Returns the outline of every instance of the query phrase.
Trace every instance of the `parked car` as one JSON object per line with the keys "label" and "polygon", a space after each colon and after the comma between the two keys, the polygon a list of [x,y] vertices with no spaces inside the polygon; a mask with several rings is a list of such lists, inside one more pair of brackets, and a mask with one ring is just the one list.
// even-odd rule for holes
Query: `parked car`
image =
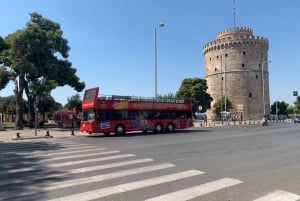
{"label": "parked car", "polygon": [[300,123],[300,118],[296,118],[292,121],[295,123]]}

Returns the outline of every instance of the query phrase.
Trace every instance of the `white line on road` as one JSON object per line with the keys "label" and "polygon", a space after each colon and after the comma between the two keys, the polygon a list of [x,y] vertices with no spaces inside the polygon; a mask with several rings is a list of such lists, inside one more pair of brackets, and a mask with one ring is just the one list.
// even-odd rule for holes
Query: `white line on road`
{"label": "white line on road", "polygon": [[113,163],[101,165],[91,166],[83,168],[80,168],[68,170],[69,173],[75,173],[73,174],[79,173],[91,171],[93,171],[107,169],[129,165],[137,164],[142,163],[149,162],[153,161],[153,159],[145,158],[147,159],[142,159],[132,160],[120,162]]}
{"label": "white line on road", "polygon": [[85,148],[81,148],[80,146],[80,150],[67,151],[63,151],[67,149],[60,150],[56,150],[60,152],[59,153],[55,152],[41,154],[37,154],[34,156],[47,156],[60,155],[71,154],[82,153],[94,151],[103,151],[108,149],[104,148],[89,148],[91,147]]}
{"label": "white line on road", "polygon": [[257,199],[253,201],[295,201],[300,199],[300,195],[295,194],[288,192],[280,190],[278,190],[265,196]]}
{"label": "white line on road", "polygon": [[189,170],[191,171],[186,171],[157,177],[149,179],[142,180],[134,182],[122,184],[95,190],[85,192],[71,195],[62,197],[56,199],[48,200],[49,201],[84,201],[97,199],[113,195],[144,188],[160,184],[174,181],[191,177],[203,174],[204,172],[199,171],[195,170]]}
{"label": "white line on road", "polygon": [[[52,153],[46,154],[48,153],[43,154],[29,155],[15,154],[15,156],[12,156],[8,158],[1,160],[3,162],[5,161],[7,164],[10,160],[11,161],[14,163],[16,163],[12,160],[27,159],[34,159],[46,161],[47,160],[56,160],[72,158],[89,156],[106,154],[121,152],[119,151],[103,152],[90,153],[85,155],[83,153],[87,152],[96,151],[102,151],[106,149],[104,148],[100,148],[98,149],[89,149],[88,151],[84,150],[70,151],[65,152],[62,150],[61,149],[59,153]],[[42,158],[44,157],[60,155],[65,155],[68,154],[72,154],[72,156],[65,156],[50,158]],[[77,153],[82,153],[80,154],[75,154]],[[100,154],[101,153],[103,154]]]}
{"label": "white line on road", "polygon": [[242,183],[242,181],[234,179],[228,178],[225,178],[218,180],[204,184],[185,189],[170,193],[155,197],[145,200],[148,201],[175,201],[173,200],[180,201],[184,201],[196,198],[203,195],[220,190],[229,187]]}
{"label": "white line on road", "polygon": [[66,180],[68,181],[54,182],[49,185],[50,186],[40,187],[42,190],[46,190],[46,191],[59,189],[74,186],[91,183],[109,180],[112,179],[123,177],[133,175],[150,172],[164,169],[174,167],[175,165],[167,163],[168,164],[164,164],[149,166],[137,168],[116,172],[100,175],[76,179]]}
{"label": "white line on road", "polygon": [[49,167],[60,167],[74,165],[79,164],[83,164],[91,162],[96,162],[108,160],[118,159],[123,158],[133,157],[136,155],[130,154],[123,154],[121,155],[109,156],[100,158],[96,158],[83,160],[68,162],[58,163],[48,164]]}
{"label": "white line on road", "polygon": [[121,151],[108,151],[104,152],[98,152],[94,153],[82,154],[71,155],[65,156],[55,157],[46,159],[42,159],[40,160],[44,162],[49,161],[57,160],[70,159],[79,158],[83,157],[96,156],[110,154],[118,153]]}
{"label": "white line on road", "polygon": [[107,169],[117,167],[142,163],[149,162],[153,161],[153,159],[145,158],[147,159],[141,159],[126,161],[113,163],[100,165],[92,166],[84,168],[80,168],[67,170],[63,172],[55,174],[50,170],[48,171],[41,171],[35,168],[24,168],[20,170],[27,171],[37,171],[36,173],[26,176],[18,178],[11,178],[4,180],[1,181],[0,186],[15,184],[25,183],[26,182],[35,180],[40,178],[41,174],[44,180],[45,179],[66,176],[69,174],[74,174],[83,173],[91,171],[94,171]]}
{"label": "white line on road", "polygon": [[[124,166],[129,165],[138,164],[140,163],[151,162],[155,160],[148,158],[144,158],[146,159],[140,159],[125,161],[107,164],[92,166],[87,167],[83,168],[78,168],[66,170],[68,174],[69,173],[73,173],[73,174],[99,170],[107,169],[111,168]],[[0,176],[1,174],[14,173],[21,173],[33,171],[41,171],[36,167],[25,167],[27,168],[12,169],[5,171],[0,171]],[[40,174],[38,173],[40,172],[36,173],[34,174],[36,175]],[[41,172],[44,174],[47,172]]]}
{"label": "white line on road", "polygon": [[[75,147],[62,147],[48,148],[50,149],[43,148],[43,150],[38,150],[36,149],[41,149],[41,147],[30,147],[25,150],[22,150],[22,153],[17,153],[19,155],[38,154],[43,154],[48,152],[49,151],[63,151],[80,150],[84,150],[86,148],[91,148],[91,146],[86,145],[82,145],[78,146],[78,145]],[[4,153],[9,154],[16,154],[16,149],[17,148],[12,148],[7,151],[12,150],[14,151],[6,152]]]}

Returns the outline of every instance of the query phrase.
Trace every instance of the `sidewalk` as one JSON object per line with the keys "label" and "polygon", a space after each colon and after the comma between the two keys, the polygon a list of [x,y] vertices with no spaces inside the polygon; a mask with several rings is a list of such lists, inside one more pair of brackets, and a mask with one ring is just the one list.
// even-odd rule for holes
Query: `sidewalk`
{"label": "sidewalk", "polygon": [[[30,128],[24,128],[23,130],[19,130],[9,129],[1,130],[0,128],[0,142],[3,141],[8,141],[22,139],[23,139],[46,138],[47,132],[49,133],[50,137],[58,138],[62,138],[78,136],[86,136],[90,135],[82,132],[77,129],[77,130],[57,128],[40,128],[36,130],[34,128],[28,129]],[[261,123],[260,121],[251,120],[246,120],[248,121],[243,121],[243,123],[235,122],[229,122],[225,123],[217,122],[210,122],[210,121],[206,123],[205,125],[203,121],[194,121],[194,127],[197,128],[210,128],[224,126],[232,126],[253,125],[257,125]],[[20,137],[21,138],[16,138],[17,134],[18,132]],[[284,121],[287,123],[292,123],[289,121]],[[271,123],[275,123],[276,122],[269,122]],[[281,123],[282,122],[278,122],[276,123]]]}
{"label": "sidewalk", "polygon": [[[78,130],[71,131],[73,130],[71,129],[49,128],[40,128],[36,130],[34,128],[32,129],[25,128],[22,130],[16,130],[12,129],[0,130],[0,142],[2,141],[6,141],[22,139],[27,139],[42,138],[46,138],[47,133],[51,136],[49,137],[61,138],[68,137],[72,137],[73,132],[75,137],[76,136],[84,136],[89,135]],[[21,138],[16,138],[18,132],[20,137]]]}

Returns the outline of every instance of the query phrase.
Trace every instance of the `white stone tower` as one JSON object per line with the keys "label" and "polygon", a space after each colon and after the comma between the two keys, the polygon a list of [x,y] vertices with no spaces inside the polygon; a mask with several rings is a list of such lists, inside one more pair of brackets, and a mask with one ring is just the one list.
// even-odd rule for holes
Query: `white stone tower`
{"label": "white stone tower", "polygon": [[[236,27],[220,31],[216,40],[206,44],[203,49],[205,59],[206,73],[206,77],[208,88],[208,92],[213,98],[212,109],[207,112],[208,119],[214,119],[213,106],[217,101],[223,97],[225,97],[232,102],[233,108],[230,112],[237,114],[238,117],[243,116],[243,120],[250,119],[259,119],[270,113],[269,83],[268,62],[268,53],[269,43],[267,38],[253,35],[252,29],[247,27]],[[222,111],[226,111],[224,107]]]}

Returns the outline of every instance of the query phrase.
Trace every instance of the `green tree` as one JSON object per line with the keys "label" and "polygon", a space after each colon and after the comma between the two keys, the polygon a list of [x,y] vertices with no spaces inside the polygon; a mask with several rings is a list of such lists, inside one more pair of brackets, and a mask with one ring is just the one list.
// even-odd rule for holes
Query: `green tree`
{"label": "green tree", "polygon": [[50,94],[48,94],[39,98],[38,105],[37,103],[38,112],[42,115],[42,119],[45,119],[45,117],[47,114],[51,114],[55,111],[61,108],[62,107],[61,104],[57,103],[54,99]]}
{"label": "green tree", "polygon": [[271,106],[271,114],[275,114],[276,116],[276,106],[277,104],[277,112],[278,112],[277,114],[280,115],[288,115],[288,108],[289,104],[283,101],[282,102],[278,101],[274,102]]}
{"label": "green tree", "polygon": [[7,85],[10,80],[10,76],[11,76],[9,72],[5,66],[3,66],[4,60],[5,59],[3,55],[4,54],[4,50],[7,49],[7,46],[5,42],[1,36],[0,39],[0,90],[2,90]]}
{"label": "green tree", "polygon": [[68,97],[67,102],[67,103],[64,107],[70,110],[76,109],[76,111],[82,111],[82,102],[80,94],[79,95],[78,93],[70,97]]}
{"label": "green tree", "polygon": [[211,108],[211,102],[213,99],[206,91],[208,87],[207,88],[207,83],[205,79],[201,79],[201,78],[196,77],[194,78],[187,78],[183,80],[179,89],[176,93],[176,98],[189,98],[192,100],[193,106],[193,112],[197,111],[199,106],[201,105],[202,107],[202,111],[205,112],[206,110]]}
{"label": "green tree", "polygon": [[4,50],[4,63],[12,74],[15,86],[14,92],[16,97],[16,128],[22,128],[23,109],[21,102],[23,96],[24,90],[30,103],[29,106],[32,107],[32,103],[39,100],[39,97],[47,96],[56,87],[68,85],[73,88],[78,92],[83,90],[85,86],[84,82],[80,82],[79,78],[76,74],[76,70],[67,59],[70,48],[66,39],[62,37],[63,33],[59,24],[44,18],[39,13],[30,13],[31,18],[24,29],[18,30],[14,33],[9,35],[5,38],[5,42],[8,46],[8,50]]}
{"label": "green tree", "polygon": [[8,119],[3,120],[5,121],[12,121],[14,120],[14,116],[16,111],[16,105],[15,98],[12,94],[11,96],[4,97],[0,97],[0,110],[2,115],[6,117],[11,117]]}
{"label": "green tree", "polygon": [[169,93],[164,95],[158,94],[157,98],[158,97],[160,99],[175,99],[175,97],[176,99],[175,94],[171,93]]}
{"label": "green tree", "polygon": [[[213,113],[214,111],[215,117],[216,119],[221,120],[221,112],[225,111],[225,97],[221,97],[223,98],[218,99],[214,105],[213,108],[214,108]],[[233,110],[233,105],[231,101],[230,101],[227,96],[226,99],[226,112],[229,112],[232,108]]]}
{"label": "green tree", "polygon": [[294,110],[295,112],[295,107],[291,105],[289,105],[287,109],[288,114],[295,114],[295,113]]}
{"label": "green tree", "polygon": [[299,114],[300,114],[300,96],[297,96],[296,101],[294,103],[294,113]]}

